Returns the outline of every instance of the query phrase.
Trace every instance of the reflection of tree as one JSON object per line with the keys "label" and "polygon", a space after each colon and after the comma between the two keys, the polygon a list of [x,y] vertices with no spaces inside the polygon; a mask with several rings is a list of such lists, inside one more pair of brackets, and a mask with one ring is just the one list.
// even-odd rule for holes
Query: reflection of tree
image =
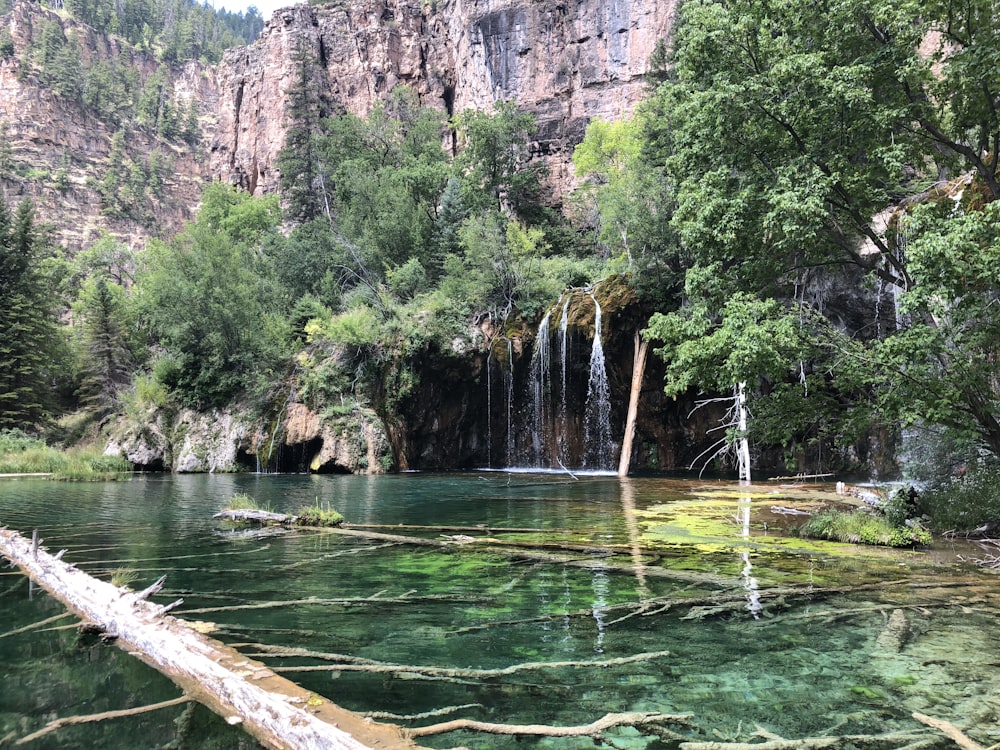
{"label": "reflection of tree", "polygon": [[752,574],[752,564],[750,560],[750,523],[751,497],[744,497],[739,500],[738,517],[741,523],[741,531],[744,544],[740,556],[744,564],[741,573],[743,586],[747,593],[747,609],[757,620],[763,610],[758,589],[758,581]]}
{"label": "reflection of tree", "polygon": [[636,589],[639,602],[643,602],[650,597],[646,579],[646,572],[636,515],[635,496],[635,487],[632,481],[625,476],[620,481],[622,507],[627,531],[628,531],[631,554],[635,570],[637,585]]}

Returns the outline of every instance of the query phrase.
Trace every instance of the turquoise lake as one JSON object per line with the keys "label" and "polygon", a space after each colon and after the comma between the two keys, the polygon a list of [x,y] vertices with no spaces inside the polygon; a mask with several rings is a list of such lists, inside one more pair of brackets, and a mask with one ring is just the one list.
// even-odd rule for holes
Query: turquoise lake
{"label": "turquoise lake", "polygon": [[[487,472],[462,474],[407,474],[377,477],[283,475],[147,476],[116,483],[68,484],[36,479],[0,480],[0,523],[28,535],[36,528],[50,551],[66,548],[64,559],[103,579],[126,569],[136,590],[166,574],[161,603],[184,597],[176,616],[214,624],[213,636],[278,669],[290,679],[352,711],[392,716],[406,727],[465,717],[498,723],[584,725],[612,711],[659,711],[690,716],[672,730],[690,740],[760,742],[759,730],[788,739],[895,734],[914,738],[882,747],[955,747],[912,717],[914,711],[951,722],[985,747],[1000,741],[1000,579],[973,564],[975,545],[943,543],[928,551],[889,551],[788,539],[766,496],[747,501],[711,494],[713,483],[674,479]],[[0,582],[0,748],[58,718],[145,705],[180,695],[175,685],[134,658],[75,629],[72,616],[28,628],[65,610],[15,570],[2,569]],[[23,746],[33,748],[255,748],[254,740],[201,707],[180,706],[137,716],[62,729]],[[288,512],[316,503],[336,509],[371,537],[322,532],[241,529],[211,518],[235,493],[245,493],[273,511]],[[434,748],[592,748],[589,738],[519,738],[460,732],[420,740]],[[680,742],[620,728],[606,736],[620,748],[671,748]],[[371,673],[341,669],[336,655],[402,666],[396,671]],[[610,666],[543,667],[539,662],[620,662],[639,653],[652,656]],[[436,547],[375,536],[391,534],[453,544]],[[477,670],[458,677],[419,667]],[[491,544],[465,544],[461,536],[489,536]],[[525,664],[504,677],[481,672]],[[278,655],[279,647],[304,649],[307,655]]]}

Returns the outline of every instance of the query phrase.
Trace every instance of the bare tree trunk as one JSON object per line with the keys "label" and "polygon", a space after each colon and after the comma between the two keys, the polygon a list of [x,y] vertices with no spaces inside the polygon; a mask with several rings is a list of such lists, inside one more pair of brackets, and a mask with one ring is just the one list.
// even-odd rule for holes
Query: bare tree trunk
{"label": "bare tree trunk", "polygon": [[96,626],[119,646],[170,678],[190,696],[233,723],[241,725],[266,747],[281,750],[367,750],[372,747],[410,749],[417,747],[395,727],[371,722],[307,691],[233,649],[194,630],[173,616],[164,616],[165,608],[146,601],[143,596],[154,592],[155,586],[136,594],[94,578],[40,549],[33,550],[31,543],[13,531],[0,528],[0,552],[77,615]]}
{"label": "bare tree trunk", "polygon": [[635,349],[629,403],[618,471],[618,477],[627,477],[629,470],[636,424],[638,404],[644,373],[648,344],[637,331],[635,335]]}
{"label": "bare tree trunk", "polygon": [[739,437],[737,448],[738,463],[741,483],[747,485],[751,484],[750,456],[747,435],[746,385],[745,381],[741,381],[738,385],[736,396],[737,422]]}

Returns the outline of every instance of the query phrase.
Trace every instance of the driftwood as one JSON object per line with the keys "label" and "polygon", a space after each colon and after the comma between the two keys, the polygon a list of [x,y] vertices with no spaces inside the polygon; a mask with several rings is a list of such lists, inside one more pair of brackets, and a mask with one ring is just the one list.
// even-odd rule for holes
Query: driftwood
{"label": "driftwood", "polygon": [[636,424],[638,406],[644,374],[648,347],[648,341],[642,338],[640,332],[636,331],[634,335],[634,349],[633,368],[630,389],[630,395],[617,475],[622,478],[627,477],[629,471]]}
{"label": "driftwood", "polygon": [[364,750],[368,748],[411,748],[415,746],[395,727],[371,722],[299,687],[260,664],[250,660],[229,647],[192,630],[181,621],[163,614],[163,609],[119,588],[94,578],[39,549],[33,552],[31,543],[12,531],[0,528],[0,552],[81,618],[97,625],[123,649],[172,679],[188,696],[243,727],[266,747],[282,749]]}
{"label": "driftwood", "polygon": [[410,737],[424,737],[462,730],[501,735],[564,737],[591,737],[598,741],[602,734],[609,729],[624,726],[637,728],[662,727],[669,724],[678,724],[687,725],[690,715],[674,715],[655,712],[633,712],[629,713],[610,713],[590,724],[579,726],[554,726],[538,724],[523,725],[501,724],[464,719],[458,719],[433,725],[407,730]]}
{"label": "driftwood", "polygon": [[129,709],[113,710],[95,714],[71,716],[61,718],[50,721],[45,727],[21,738],[13,744],[18,745],[23,745],[47,735],[63,727],[120,718],[142,714],[175,706],[191,701],[190,697],[185,695],[178,698],[144,706]]}
{"label": "driftwood", "polygon": [[1000,744],[992,745],[987,749],[967,736],[955,725],[947,721],[928,716],[918,712],[912,712],[912,717],[918,721],[926,725],[938,730],[944,734],[963,750],[994,750],[1000,746]]}
{"label": "driftwood", "polygon": [[298,516],[278,513],[255,509],[244,509],[238,510],[226,509],[212,516],[214,519],[235,521],[259,524],[293,525],[298,521]]}
{"label": "driftwood", "polygon": [[378,524],[343,523],[341,527],[346,529],[373,530],[384,529],[453,532],[500,533],[536,533],[548,535],[553,534],[572,534],[572,530],[562,529],[552,529],[536,527],[508,527],[484,525],[469,526],[437,525]]}
{"label": "driftwood", "polygon": [[310,665],[273,668],[277,672],[345,671],[392,674],[402,674],[425,677],[429,679],[450,678],[465,680],[486,680],[513,675],[525,671],[567,668],[605,668],[665,658],[671,653],[666,651],[639,653],[628,656],[596,661],[527,662],[494,669],[440,667],[394,664],[336,654],[313,652],[305,649],[262,646],[262,651],[253,656],[290,657],[310,657],[338,663],[330,665]]}
{"label": "driftwood", "polygon": [[40,628],[71,615],[67,613],[61,613],[61,614],[53,616],[31,624],[24,626],[8,632],[0,633],[0,638],[5,638]]}
{"label": "driftwood", "polygon": [[[596,556],[622,555],[631,553],[631,547],[563,544],[553,543],[519,543],[487,537],[473,537],[463,536],[445,539],[431,539],[413,536],[369,531],[345,526],[341,527],[316,527],[318,531],[382,542],[434,547],[444,549],[463,549],[488,550],[492,553],[529,561],[536,561],[590,569],[598,568],[607,572],[663,578],[718,587],[730,585],[732,580],[723,576],[657,567],[616,564]],[[232,518],[231,514],[245,511],[225,511],[212,517]],[[567,552],[576,552],[586,557],[571,556]]]}
{"label": "driftwood", "polygon": [[789,739],[780,738],[768,732],[757,732],[757,736],[763,737],[766,741],[753,743],[747,742],[705,741],[683,741],[678,744],[679,750],[823,750],[827,748],[862,747],[896,747],[901,750],[905,747],[915,747],[914,743],[919,743],[928,739],[926,735],[914,733],[900,732],[878,735],[855,735]]}

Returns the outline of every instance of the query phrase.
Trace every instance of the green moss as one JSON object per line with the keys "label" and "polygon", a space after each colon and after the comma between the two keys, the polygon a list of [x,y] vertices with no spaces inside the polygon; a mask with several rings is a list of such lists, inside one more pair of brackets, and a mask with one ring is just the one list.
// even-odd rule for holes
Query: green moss
{"label": "green moss", "polygon": [[336,510],[329,507],[322,507],[318,504],[300,508],[296,513],[298,517],[297,524],[302,526],[319,527],[336,527],[342,525],[345,520],[344,516]]}
{"label": "green moss", "polygon": [[895,525],[883,516],[864,510],[856,510],[849,512],[829,510],[812,517],[799,531],[801,535],[807,537],[831,539],[854,544],[865,544],[895,547],[908,547],[931,544],[931,534],[917,524],[909,525],[903,524]]}

